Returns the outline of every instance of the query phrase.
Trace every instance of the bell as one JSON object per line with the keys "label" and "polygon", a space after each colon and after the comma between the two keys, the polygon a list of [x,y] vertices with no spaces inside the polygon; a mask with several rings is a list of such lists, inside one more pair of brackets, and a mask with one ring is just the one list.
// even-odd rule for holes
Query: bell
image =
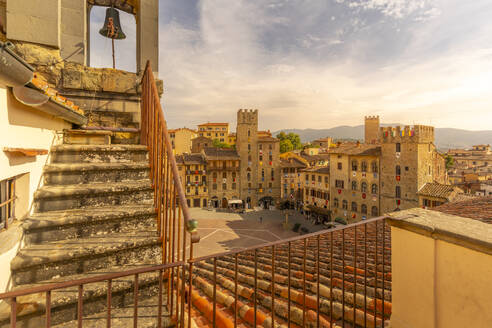
{"label": "bell", "polygon": [[119,13],[118,9],[112,8],[108,8],[106,11],[106,15],[105,22],[103,28],[98,32],[103,36],[112,39],[125,39],[126,37],[121,28]]}

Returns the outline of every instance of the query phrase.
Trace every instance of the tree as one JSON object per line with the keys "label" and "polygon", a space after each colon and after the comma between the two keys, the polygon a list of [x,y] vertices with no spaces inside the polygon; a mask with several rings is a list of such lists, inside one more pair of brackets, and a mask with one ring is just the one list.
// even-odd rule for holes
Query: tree
{"label": "tree", "polygon": [[[281,132],[276,136],[280,141],[280,145],[281,153],[286,152],[297,149],[302,149],[302,144],[299,135],[291,132],[292,133],[286,134],[285,132]],[[286,151],[282,151],[283,148]]]}
{"label": "tree", "polygon": [[454,166],[454,158],[450,155],[446,155],[445,158],[445,164],[446,170],[448,170],[452,167]]}
{"label": "tree", "polygon": [[219,139],[214,139],[213,142],[213,147],[218,148],[231,148],[231,146],[229,144],[222,142],[219,141]]}
{"label": "tree", "polygon": [[293,150],[294,148],[291,141],[288,139],[282,139],[284,140],[280,140],[280,153],[283,153],[288,152]]}

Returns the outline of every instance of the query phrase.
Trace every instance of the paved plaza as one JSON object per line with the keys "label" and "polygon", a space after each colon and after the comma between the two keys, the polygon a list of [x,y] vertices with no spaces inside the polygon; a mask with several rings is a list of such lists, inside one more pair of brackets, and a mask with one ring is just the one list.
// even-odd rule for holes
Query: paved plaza
{"label": "paved plaza", "polygon": [[[196,257],[203,256],[225,251],[241,249],[300,235],[299,233],[293,232],[292,229],[295,223],[300,223],[302,227],[308,228],[309,232],[314,232],[323,229],[324,225],[314,225],[307,221],[299,212],[293,211],[268,210],[254,211],[250,211],[242,214],[218,212],[197,208],[190,208],[191,216],[198,221],[198,231],[201,238],[200,242],[195,246],[194,255]],[[289,229],[284,228],[285,216],[288,212],[288,221]]]}

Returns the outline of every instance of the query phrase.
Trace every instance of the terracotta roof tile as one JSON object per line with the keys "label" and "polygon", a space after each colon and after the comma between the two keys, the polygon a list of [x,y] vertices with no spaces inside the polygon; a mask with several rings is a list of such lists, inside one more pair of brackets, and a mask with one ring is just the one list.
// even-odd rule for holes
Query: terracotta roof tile
{"label": "terracotta roof tile", "polygon": [[353,143],[343,143],[338,146],[334,148],[330,148],[328,152],[332,154],[358,155],[361,156],[379,156],[381,152],[381,147],[377,145],[359,143],[361,144]]}
{"label": "terracotta roof tile", "polygon": [[423,196],[427,196],[443,198],[448,198],[454,193],[452,192],[461,191],[460,189],[454,186],[450,185],[445,185],[438,183],[427,183],[416,193],[419,195]]}
{"label": "terracotta roof tile", "polygon": [[453,215],[469,218],[476,219],[486,223],[492,223],[492,197],[480,197],[465,201],[448,203],[431,209],[437,211]]}

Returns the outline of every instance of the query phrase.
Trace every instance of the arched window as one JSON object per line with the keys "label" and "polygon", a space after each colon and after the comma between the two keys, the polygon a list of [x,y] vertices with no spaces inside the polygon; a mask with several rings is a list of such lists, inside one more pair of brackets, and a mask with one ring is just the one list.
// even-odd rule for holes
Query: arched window
{"label": "arched window", "polygon": [[367,214],[367,205],[363,204],[361,206],[361,213],[363,214]]}
{"label": "arched window", "polygon": [[377,192],[378,187],[377,184],[372,184],[371,189],[372,194],[376,194]]}
{"label": "arched window", "polygon": [[352,163],[352,171],[357,171],[358,167],[358,162],[355,160],[353,160]]}
{"label": "arched window", "polygon": [[395,197],[397,198],[401,198],[401,190],[400,186],[396,186],[395,189]]}
{"label": "arched window", "polygon": [[217,178],[217,172],[214,172],[213,174],[213,178]]}
{"label": "arched window", "polygon": [[371,215],[373,216],[377,216],[379,215],[377,206],[373,206],[371,210]]}
{"label": "arched window", "polygon": [[335,208],[338,208],[339,206],[339,202],[338,198],[334,198],[333,204]]}
{"label": "arched window", "polygon": [[361,164],[361,171],[363,172],[367,172],[367,163],[366,161],[362,161]]}
{"label": "arched window", "polygon": [[378,173],[378,166],[376,162],[374,160],[371,164],[372,172],[374,173]]}
{"label": "arched window", "polygon": [[353,212],[357,212],[357,204],[356,202],[352,202],[351,205],[351,209]]}
{"label": "arched window", "polygon": [[401,175],[401,169],[399,165],[396,165],[395,172],[396,170],[396,174],[397,176]]}
{"label": "arched window", "polygon": [[346,210],[348,209],[348,204],[347,200],[343,200],[342,203],[342,208]]}
{"label": "arched window", "polygon": [[247,174],[247,180],[250,181],[251,179],[251,175],[249,171]]}
{"label": "arched window", "polygon": [[357,190],[357,182],[356,181],[352,181],[352,190]]}
{"label": "arched window", "polygon": [[366,182],[362,182],[361,185],[361,192],[365,192],[363,193],[367,192],[367,184]]}
{"label": "arched window", "polygon": [[248,137],[250,137],[251,133],[249,129],[248,132]]}

